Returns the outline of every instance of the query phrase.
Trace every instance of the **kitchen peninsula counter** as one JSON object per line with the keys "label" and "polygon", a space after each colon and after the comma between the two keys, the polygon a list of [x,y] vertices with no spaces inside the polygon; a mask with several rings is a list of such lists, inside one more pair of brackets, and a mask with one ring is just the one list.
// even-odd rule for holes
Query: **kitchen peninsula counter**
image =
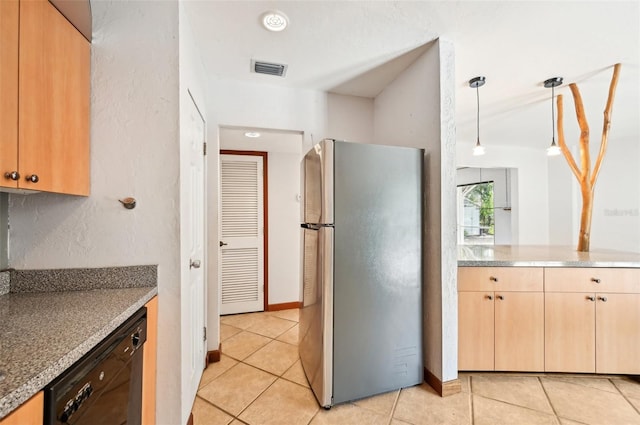
{"label": "kitchen peninsula counter", "polygon": [[[14,283],[12,278],[11,291],[0,296],[0,393],[0,418],[3,418],[39,391],[84,355],[157,294],[155,265],[151,271],[152,279],[146,278],[133,282],[120,281],[117,288],[97,289],[91,282],[86,290],[76,283],[74,290],[65,290],[52,281],[51,285],[56,291],[45,291],[40,286],[44,274],[35,272],[32,291],[18,288],[25,283],[24,276],[15,279],[18,292],[14,292]],[[148,285],[153,279],[154,285]],[[104,269],[96,269],[104,273]],[[57,283],[62,279],[54,279]]]}
{"label": "kitchen peninsula counter", "polygon": [[458,246],[458,270],[457,279],[458,301],[459,370],[482,370],[487,371],[622,374],[640,375],[640,272],[640,254],[601,250],[578,252],[573,247],[543,246],[476,246]]}
{"label": "kitchen peninsula counter", "polygon": [[597,267],[618,268],[640,268],[640,253],[633,253],[609,250],[593,250],[589,252],[577,252],[575,247],[561,246],[476,245],[459,245],[458,250],[458,266],[463,267],[582,267],[593,268]]}

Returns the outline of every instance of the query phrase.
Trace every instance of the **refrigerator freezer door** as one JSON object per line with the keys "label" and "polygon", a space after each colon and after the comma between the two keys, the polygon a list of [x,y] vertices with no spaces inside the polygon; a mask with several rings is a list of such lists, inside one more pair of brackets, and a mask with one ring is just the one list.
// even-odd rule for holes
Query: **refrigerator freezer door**
{"label": "refrigerator freezer door", "polygon": [[301,361],[307,379],[320,405],[325,407],[332,406],[333,334],[333,227],[322,227],[318,229],[304,229],[303,292],[304,296],[303,307],[300,314],[299,331],[300,336],[299,349]]}
{"label": "refrigerator freezer door", "polygon": [[335,206],[334,316],[333,403],[339,403],[421,383],[423,379],[422,358],[422,299],[421,295],[422,277],[421,255],[422,245],[422,171],[423,151],[416,149],[335,142]]}
{"label": "refrigerator freezer door", "polygon": [[333,164],[334,160],[333,155],[334,141],[327,139],[314,146],[305,156],[303,160],[304,190],[304,212],[303,223],[324,224],[333,224]]}

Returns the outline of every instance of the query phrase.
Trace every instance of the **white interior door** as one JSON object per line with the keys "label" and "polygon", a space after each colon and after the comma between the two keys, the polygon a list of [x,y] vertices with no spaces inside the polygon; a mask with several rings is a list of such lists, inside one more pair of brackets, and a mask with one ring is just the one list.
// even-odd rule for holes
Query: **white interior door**
{"label": "white interior door", "polygon": [[221,182],[221,242],[221,315],[264,310],[264,219],[263,212],[264,199],[263,156],[222,154],[220,158]]}
{"label": "white interior door", "polygon": [[205,228],[205,169],[204,160],[205,122],[192,98],[190,96],[186,131],[188,148],[186,152],[188,156],[188,179],[189,188],[187,198],[186,220],[187,238],[186,244],[188,248],[189,262],[183,266],[189,268],[187,283],[188,287],[186,293],[188,297],[186,305],[188,311],[187,345],[191,353],[185,353],[190,362],[189,379],[189,391],[195,396],[204,366],[206,349],[205,332],[205,266],[204,262],[205,258],[204,238]]}

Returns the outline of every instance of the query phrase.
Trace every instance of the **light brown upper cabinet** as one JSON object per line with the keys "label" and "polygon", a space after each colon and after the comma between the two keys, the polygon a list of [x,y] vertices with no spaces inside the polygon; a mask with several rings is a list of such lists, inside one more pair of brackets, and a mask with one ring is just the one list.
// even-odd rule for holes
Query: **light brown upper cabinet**
{"label": "light brown upper cabinet", "polygon": [[544,312],[543,271],[539,268],[503,267],[458,267],[459,322],[459,370],[539,371],[544,370]]}
{"label": "light brown upper cabinet", "polygon": [[0,73],[0,187],[16,189],[61,193],[88,196],[90,191],[89,124],[90,90],[90,43],[46,0],[1,0],[0,5],[0,33],[1,38]]}

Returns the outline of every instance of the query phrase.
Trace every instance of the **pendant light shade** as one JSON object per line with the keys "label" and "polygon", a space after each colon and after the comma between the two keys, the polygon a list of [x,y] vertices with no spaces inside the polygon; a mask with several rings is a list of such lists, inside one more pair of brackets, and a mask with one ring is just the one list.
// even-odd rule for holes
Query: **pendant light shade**
{"label": "pendant light shade", "polygon": [[476,156],[484,155],[485,151],[484,147],[480,144],[479,133],[479,91],[478,89],[485,84],[486,78],[482,76],[472,78],[469,82],[469,86],[476,89],[477,107],[477,138],[475,147],[473,149],[473,155]]}
{"label": "pendant light shade", "polygon": [[555,137],[555,118],[554,91],[555,87],[561,85],[563,81],[563,77],[554,77],[544,81],[544,87],[552,89],[551,101],[552,119],[552,140],[551,144],[547,149],[547,156],[555,156],[560,155],[561,151],[560,147],[556,144]]}

